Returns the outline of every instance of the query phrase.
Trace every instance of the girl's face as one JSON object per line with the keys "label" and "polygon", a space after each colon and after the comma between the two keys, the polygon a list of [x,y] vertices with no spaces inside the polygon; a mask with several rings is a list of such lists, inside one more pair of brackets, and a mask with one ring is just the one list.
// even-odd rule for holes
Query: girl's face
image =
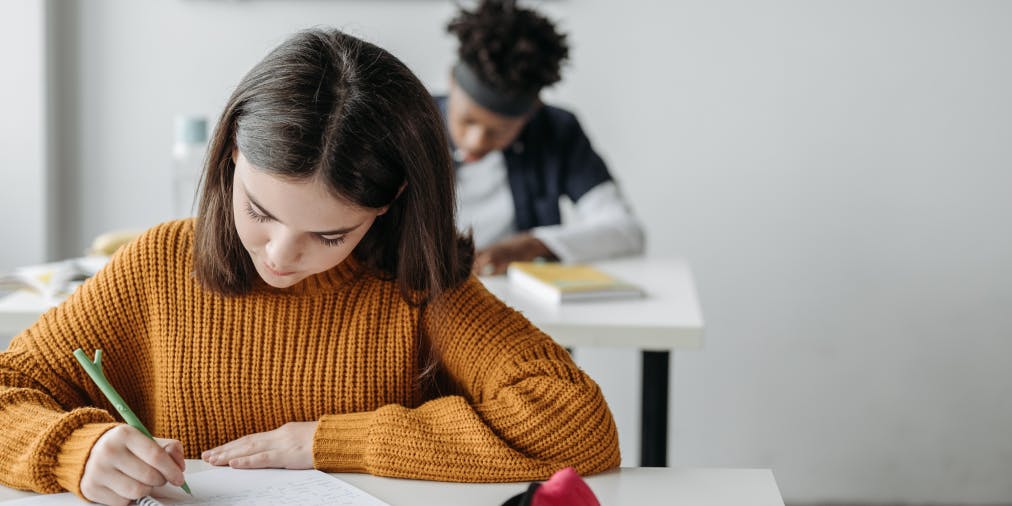
{"label": "girl's face", "polygon": [[347,258],[364,236],[376,218],[386,212],[387,207],[376,209],[359,207],[336,197],[319,181],[291,181],[274,176],[252,165],[239,151],[235,150],[233,157],[235,168],[233,184],[233,211],[237,232],[259,275],[269,285],[278,288],[287,288],[312,275],[329,270]]}

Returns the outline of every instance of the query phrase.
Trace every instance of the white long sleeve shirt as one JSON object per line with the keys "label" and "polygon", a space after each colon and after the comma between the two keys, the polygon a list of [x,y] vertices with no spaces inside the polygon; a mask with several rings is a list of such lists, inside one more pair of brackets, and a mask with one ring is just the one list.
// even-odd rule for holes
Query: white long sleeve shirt
{"label": "white long sleeve shirt", "polygon": [[[541,240],[562,262],[588,261],[643,253],[645,244],[643,229],[626,202],[614,181],[606,181],[592,188],[574,203],[572,216],[563,215],[563,224],[537,227],[530,230],[533,236]],[[514,204],[508,179],[506,163],[502,152],[496,150],[475,162],[459,164],[456,173],[457,227],[462,232],[472,228],[476,249],[484,249],[517,233]]]}

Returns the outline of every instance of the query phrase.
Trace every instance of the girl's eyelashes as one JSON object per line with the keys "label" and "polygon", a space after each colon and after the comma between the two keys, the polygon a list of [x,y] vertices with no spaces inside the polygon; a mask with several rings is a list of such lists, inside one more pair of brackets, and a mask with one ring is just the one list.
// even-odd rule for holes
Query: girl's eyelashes
{"label": "girl's eyelashes", "polygon": [[338,246],[342,244],[345,240],[345,236],[341,236],[333,238],[329,238],[322,236],[317,236],[322,243],[327,246]]}
{"label": "girl's eyelashes", "polygon": [[[246,202],[246,212],[250,218],[257,222],[263,223],[271,220],[271,217],[260,213],[255,210],[249,202]],[[346,236],[328,237],[317,235],[317,239],[323,244],[327,246],[338,246],[344,243]]]}
{"label": "girl's eyelashes", "polygon": [[269,221],[271,218],[254,210],[250,203],[247,200],[246,205],[246,212],[253,220],[261,223]]}

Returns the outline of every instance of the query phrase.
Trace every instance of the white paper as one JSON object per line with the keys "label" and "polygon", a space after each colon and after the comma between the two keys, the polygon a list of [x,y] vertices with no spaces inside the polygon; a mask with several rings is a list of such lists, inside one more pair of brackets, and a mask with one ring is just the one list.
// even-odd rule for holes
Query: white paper
{"label": "white paper", "polygon": [[[275,505],[284,506],[288,505],[383,506],[389,505],[342,480],[316,470],[301,471],[272,469],[252,470],[240,470],[226,467],[186,475],[187,482],[193,492],[192,498],[177,487],[158,487],[152,495],[163,505]],[[82,505],[82,501],[71,493],[32,497],[3,503],[7,505]]]}

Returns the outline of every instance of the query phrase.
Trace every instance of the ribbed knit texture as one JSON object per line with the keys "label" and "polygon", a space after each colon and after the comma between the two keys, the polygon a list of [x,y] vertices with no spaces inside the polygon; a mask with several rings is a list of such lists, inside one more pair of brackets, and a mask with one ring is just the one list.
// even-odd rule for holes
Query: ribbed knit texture
{"label": "ribbed knit texture", "polygon": [[[436,480],[486,482],[543,479],[569,465],[586,475],[618,466],[619,452],[615,424],[598,386],[574,365],[566,351],[495,297],[473,277],[421,310],[404,303],[395,283],[369,275],[352,259],[283,291],[259,282],[251,293],[238,297],[222,297],[199,286],[192,273],[193,222],[182,220],[157,226],[118,252],[107,267],[15,339],[0,360],[0,484],[41,492],[71,491],[80,495],[79,484],[92,445],[119,417],[71,354],[79,346],[90,354],[100,347],[106,376],[155,436],[181,440],[187,458],[197,458],[201,452],[250,433],[272,430],[290,421],[319,421],[313,445],[314,465],[320,470]],[[460,392],[430,400],[419,385],[419,343],[428,343],[440,359],[441,373]]]}

